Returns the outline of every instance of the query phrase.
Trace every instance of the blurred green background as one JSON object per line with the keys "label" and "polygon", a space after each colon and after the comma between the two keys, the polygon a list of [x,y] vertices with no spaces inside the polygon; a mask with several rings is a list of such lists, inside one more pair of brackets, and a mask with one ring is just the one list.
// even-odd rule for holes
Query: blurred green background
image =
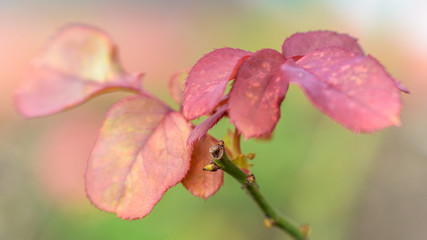
{"label": "blurred green background", "polygon": [[[25,72],[29,62],[56,29],[68,22],[83,22],[93,24],[107,31],[119,45],[121,62],[130,72],[145,71],[144,86],[165,101],[173,103],[167,92],[167,79],[172,72],[192,65],[202,56],[213,49],[227,46],[253,51],[263,48],[280,49],[285,38],[298,31],[326,29],[347,33],[358,38],[364,50],[381,61],[392,75],[403,82],[413,93],[403,96],[404,104],[401,128],[390,128],[371,135],[355,135],[321,114],[309,103],[298,87],[292,85],[282,107],[282,117],[270,142],[249,140],[243,143],[244,152],[256,152],[253,171],[264,195],[276,208],[302,223],[309,223],[312,227],[311,239],[322,240],[355,239],[427,239],[427,79],[427,18],[425,1],[336,1],[262,1],[258,0],[208,1],[119,1],[24,1],[0,0],[0,239],[289,239],[280,230],[264,228],[262,214],[234,180],[226,176],[223,186],[217,194],[206,201],[194,197],[180,185],[170,189],[147,217],[136,221],[124,221],[97,209],[85,198],[83,181],[84,163],[106,111],[112,103],[127,95],[115,93],[98,97],[80,107],[53,116],[25,121],[14,110],[11,96]],[[225,119],[211,132],[220,139],[230,126]]]}

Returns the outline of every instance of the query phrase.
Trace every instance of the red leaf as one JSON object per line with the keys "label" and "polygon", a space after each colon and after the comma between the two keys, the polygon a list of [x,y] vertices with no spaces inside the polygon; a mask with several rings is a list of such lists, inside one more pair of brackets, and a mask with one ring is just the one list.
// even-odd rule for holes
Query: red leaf
{"label": "red leaf", "polygon": [[282,70],[284,77],[288,78],[292,81],[300,85],[313,104],[323,112],[339,123],[356,132],[371,132],[392,125],[400,125],[399,115],[401,104],[399,90],[395,85],[395,80],[386,72],[384,68],[377,60],[370,56],[362,56],[348,52],[339,48],[328,48],[310,53],[299,60],[296,64],[291,60],[282,65]]}
{"label": "red leaf", "polygon": [[124,72],[119,64],[117,57],[117,50],[112,40],[102,31],[90,26],[78,24],[72,24],[64,27],[57,32],[33,62],[26,77],[15,95],[15,100],[18,110],[26,117],[37,117],[55,113],[79,104],[85,101],[92,96],[104,90],[118,88],[123,88],[138,92],[141,91],[141,74],[129,75]]}
{"label": "red leaf", "polygon": [[203,171],[203,167],[209,164],[212,160],[209,150],[210,147],[215,145],[219,142],[209,135],[205,135],[198,141],[193,145],[193,149],[190,169],[185,177],[182,181],[183,184],[194,196],[199,197],[206,199],[214,194],[218,191],[221,186],[223,182],[223,171],[209,172]]}
{"label": "red leaf", "polygon": [[280,117],[280,105],[286,94],[289,83],[286,79],[282,78],[279,70],[280,66],[285,60],[284,56],[275,50],[269,49],[264,49],[257,52],[243,63],[238,72],[232,88],[230,92],[229,107],[229,115],[231,120],[240,132],[244,135],[245,139],[252,137],[261,137],[272,132]]}
{"label": "red leaf", "polygon": [[242,63],[251,53],[240,49],[224,48],[212,51],[201,58],[192,68],[186,81],[186,85],[184,93],[183,108],[183,113],[186,118],[191,120],[212,112],[216,107],[222,98],[228,83],[228,81],[234,78],[237,70]]}
{"label": "red leaf", "polygon": [[159,200],[167,189],[181,181],[188,171],[190,164],[190,153],[185,142],[191,132],[191,126],[180,113],[172,111],[169,107],[157,100],[146,96],[137,95],[122,100],[113,106],[108,113],[99,137],[91,154],[86,172],[86,189],[89,197],[94,204],[105,211],[116,213],[118,217],[125,219],[141,218],[148,214]]}
{"label": "red leaf", "polygon": [[290,37],[285,40],[282,47],[282,51],[285,57],[288,58],[300,56],[303,56],[315,50],[321,49],[329,47],[339,47],[343,49],[360,55],[364,55],[363,51],[358,44],[356,39],[346,34],[340,34],[335,32],[329,31],[312,31],[314,32],[298,33],[294,34]]}
{"label": "red leaf", "polygon": [[169,86],[169,92],[174,101],[180,105],[181,107],[182,103],[183,95],[185,83],[185,78],[182,78],[182,74],[183,75],[189,72],[190,70],[186,68],[175,72],[170,76],[169,83],[168,88]]}
{"label": "red leaf", "polygon": [[220,107],[219,107],[215,113],[206,119],[195,127],[190,134],[189,138],[187,140],[187,144],[190,145],[194,145],[192,144],[201,138],[201,137],[206,135],[209,129],[211,129],[214,125],[218,123],[218,122],[225,114],[229,105],[225,104]]}

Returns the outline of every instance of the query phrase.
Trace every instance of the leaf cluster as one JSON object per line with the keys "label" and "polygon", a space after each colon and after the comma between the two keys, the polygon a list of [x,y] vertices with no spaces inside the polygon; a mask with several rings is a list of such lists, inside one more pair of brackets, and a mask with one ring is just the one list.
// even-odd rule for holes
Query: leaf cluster
{"label": "leaf cluster", "polygon": [[[270,137],[281,115],[280,106],[286,95],[290,82],[300,86],[314,106],[331,118],[345,127],[356,132],[371,132],[392,125],[400,125],[399,114],[402,106],[399,91],[409,91],[388,74],[383,66],[373,57],[365,54],[354,37],[329,31],[318,31],[295,34],[285,40],[281,52],[271,49],[262,49],[254,53],[239,49],[227,48],[216,49],[202,57],[190,70],[184,86],[177,80],[178,72],[171,77],[169,88],[171,95],[181,107],[177,112],[156,97],[144,90],[142,86],[143,73],[127,73],[118,62],[117,48],[111,38],[100,29],[82,24],[71,24],[60,29],[50,40],[32,63],[25,79],[15,94],[16,107],[26,117],[37,117],[49,115],[78,105],[99,94],[112,90],[132,91],[136,95],[119,100],[108,112],[95,145],[88,160],[85,178],[88,197],[98,207],[125,219],[134,219],[146,216],[169,188],[181,182],[196,197],[208,198],[218,191],[223,181],[223,172],[208,173],[201,171],[210,161],[208,149],[218,141],[207,132],[224,117],[228,117],[237,129],[237,136],[229,135],[237,143],[241,133],[245,139]],[[248,171],[250,166],[244,159],[254,157],[241,154],[239,143],[229,150],[240,166]],[[209,117],[195,127],[190,121],[203,116]],[[224,93],[230,80],[234,80],[230,92]]]}

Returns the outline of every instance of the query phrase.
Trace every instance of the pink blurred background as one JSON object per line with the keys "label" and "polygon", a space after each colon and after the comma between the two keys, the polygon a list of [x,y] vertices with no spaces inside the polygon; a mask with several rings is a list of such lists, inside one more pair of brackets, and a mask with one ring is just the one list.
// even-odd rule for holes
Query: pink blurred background
{"label": "pink blurred background", "polygon": [[[114,94],[94,100],[77,109],[46,118],[31,120],[23,120],[13,107],[12,92],[17,88],[29,62],[55,30],[69,22],[82,22],[92,24],[108,32],[119,46],[120,59],[124,67],[131,72],[141,71],[146,72],[143,86],[168,102],[173,102],[165,93],[169,76],[175,71],[192,65],[202,56],[213,49],[227,46],[253,51],[263,48],[271,48],[279,50],[284,39],[295,32],[322,29],[334,30],[356,36],[365,51],[380,60],[390,73],[410,89],[411,94],[403,96],[405,107],[402,113],[402,127],[388,130],[381,140],[376,156],[382,156],[366,170],[363,188],[352,206],[352,225],[346,228],[339,234],[322,231],[312,239],[339,239],[344,235],[348,239],[422,239],[426,237],[427,221],[427,90],[427,1],[387,1],[383,0],[343,1],[334,0],[320,1],[259,1],[255,0],[213,1],[79,1],[22,1],[0,0],[0,7],[0,181],[0,239],[39,239],[37,220],[40,216],[39,208],[55,197],[55,184],[49,184],[73,171],[77,176],[82,174],[81,170],[84,165],[84,157],[75,165],[66,165],[67,171],[50,163],[47,155],[56,153],[43,153],[47,145],[52,147],[64,138],[70,141],[56,147],[57,155],[71,156],[74,149],[80,149],[71,138],[77,132],[88,133],[81,145],[88,146],[95,138],[97,130],[108,107],[125,94]],[[71,209],[85,209],[92,208],[86,199],[82,188],[71,195],[80,197],[78,206]],[[74,184],[62,187],[71,191],[83,183],[80,177]],[[61,205],[61,198],[71,200],[64,191],[54,202]],[[55,176],[48,176],[44,171],[56,172]],[[19,232],[23,227],[27,231]],[[55,170],[50,170],[43,163]]]}

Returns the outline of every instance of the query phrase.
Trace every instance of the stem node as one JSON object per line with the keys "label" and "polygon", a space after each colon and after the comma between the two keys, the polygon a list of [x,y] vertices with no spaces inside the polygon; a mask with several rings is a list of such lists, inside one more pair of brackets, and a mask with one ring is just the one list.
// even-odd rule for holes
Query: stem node
{"label": "stem node", "polygon": [[250,185],[255,182],[255,176],[253,174],[249,174],[251,175],[248,175],[246,179],[247,183],[247,185]]}

